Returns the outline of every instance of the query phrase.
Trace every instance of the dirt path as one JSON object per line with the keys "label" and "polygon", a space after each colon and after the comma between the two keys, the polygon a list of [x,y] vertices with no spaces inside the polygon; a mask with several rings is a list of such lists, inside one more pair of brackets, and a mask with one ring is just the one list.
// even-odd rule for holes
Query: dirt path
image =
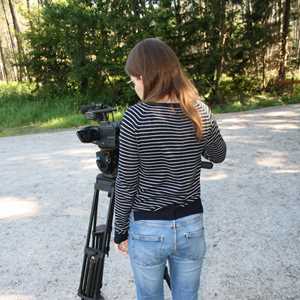
{"label": "dirt path", "polygon": [[[202,194],[208,250],[203,269],[201,294],[203,300],[237,300],[250,299],[254,300],[300,299],[300,104],[263,109],[249,112],[224,114],[217,116],[223,134],[228,146],[228,156],[223,164],[215,166],[213,170],[203,170],[202,185]],[[0,201],[0,300],[59,300],[80,299],[76,296],[80,275],[83,250],[87,228],[95,178],[98,172],[95,162],[96,146],[81,144],[75,134],[75,130],[63,132],[0,138],[0,168],[1,172]],[[104,289],[107,299],[134,300],[134,287],[127,257],[117,254],[113,248],[105,266]],[[108,198],[104,192],[101,196],[101,209],[105,207]]]}

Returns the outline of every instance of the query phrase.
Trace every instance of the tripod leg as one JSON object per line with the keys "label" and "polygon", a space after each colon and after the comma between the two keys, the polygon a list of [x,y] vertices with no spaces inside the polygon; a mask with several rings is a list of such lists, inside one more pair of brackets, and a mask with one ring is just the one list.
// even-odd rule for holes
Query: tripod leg
{"label": "tripod leg", "polygon": [[[94,280],[90,277],[93,277],[92,273],[94,273],[93,266],[91,259],[91,255],[88,250],[91,249],[90,246],[90,241],[92,234],[92,227],[94,227],[93,231],[95,231],[96,220],[97,216],[97,210],[99,194],[99,190],[95,186],[92,206],[90,216],[88,229],[85,248],[82,268],[79,288],[78,291],[78,295],[81,296],[89,296],[91,292],[91,282]],[[94,237],[93,239],[93,245],[94,243]]]}
{"label": "tripod leg", "polygon": [[171,291],[170,275],[169,277],[168,267],[166,265],[164,272],[164,280],[165,280],[167,284]]}
{"label": "tripod leg", "polygon": [[109,255],[109,249],[110,239],[112,228],[113,215],[114,207],[114,186],[113,184],[111,190],[109,194],[110,196],[110,200],[108,209],[107,220],[103,234],[103,236],[100,240],[100,252],[102,256],[100,257],[97,272],[96,278],[97,278],[96,282],[97,292],[98,294],[98,290],[100,294],[96,295],[101,297],[101,293],[100,291],[102,287],[103,283],[103,274],[104,266],[105,254]]}
{"label": "tripod leg", "polygon": [[[82,299],[97,300],[105,300],[101,294],[101,290],[102,286],[105,255],[109,253],[109,246],[112,227],[114,204],[114,179],[106,178],[102,175],[98,176],[95,185],[94,194],[89,223],[84,256],[84,262],[83,264],[78,294]],[[109,192],[110,200],[109,204],[106,224],[104,224],[97,226],[97,216],[99,192],[101,190]],[[91,239],[92,236],[92,245],[90,245]]]}

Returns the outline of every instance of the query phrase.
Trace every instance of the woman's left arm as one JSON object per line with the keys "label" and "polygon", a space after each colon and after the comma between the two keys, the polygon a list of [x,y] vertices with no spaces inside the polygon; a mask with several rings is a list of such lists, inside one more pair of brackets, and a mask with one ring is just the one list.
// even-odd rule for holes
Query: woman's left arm
{"label": "woman's left arm", "polygon": [[115,217],[114,226],[115,230],[114,237],[114,243],[119,244],[123,241],[127,240],[128,236],[129,216],[135,196],[137,191],[138,183],[139,159],[138,147],[136,133],[137,120],[133,111],[129,108],[125,113],[120,126],[119,147],[119,151],[118,172],[115,184]]}

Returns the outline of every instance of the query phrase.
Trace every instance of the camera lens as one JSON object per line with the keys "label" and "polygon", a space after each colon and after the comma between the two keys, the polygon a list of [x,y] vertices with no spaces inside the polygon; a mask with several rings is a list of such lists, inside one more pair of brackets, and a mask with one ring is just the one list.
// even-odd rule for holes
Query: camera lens
{"label": "camera lens", "polygon": [[90,143],[101,139],[101,133],[99,127],[95,126],[87,126],[77,131],[77,135],[81,142],[86,143]]}

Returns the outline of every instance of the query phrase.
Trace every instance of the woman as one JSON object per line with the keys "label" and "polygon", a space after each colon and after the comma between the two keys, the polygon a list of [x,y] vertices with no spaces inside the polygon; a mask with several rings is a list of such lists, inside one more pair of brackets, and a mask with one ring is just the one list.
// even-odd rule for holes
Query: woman
{"label": "woman", "polygon": [[226,145],[219,131],[217,124],[208,107],[202,102],[196,89],[184,73],[176,55],[170,47],[157,38],[148,38],[138,43],[131,51],[128,57],[125,68],[141,101],[127,109],[121,123],[118,175],[115,186],[115,230],[114,241],[118,250],[129,255],[134,276],[138,300],[163,300],[163,275],[167,260],[170,268],[172,295],[173,300],[196,300],[199,288],[201,268],[206,249],[203,222],[203,209],[200,197],[200,182],[201,156],[215,163],[220,163],[225,159]]}

